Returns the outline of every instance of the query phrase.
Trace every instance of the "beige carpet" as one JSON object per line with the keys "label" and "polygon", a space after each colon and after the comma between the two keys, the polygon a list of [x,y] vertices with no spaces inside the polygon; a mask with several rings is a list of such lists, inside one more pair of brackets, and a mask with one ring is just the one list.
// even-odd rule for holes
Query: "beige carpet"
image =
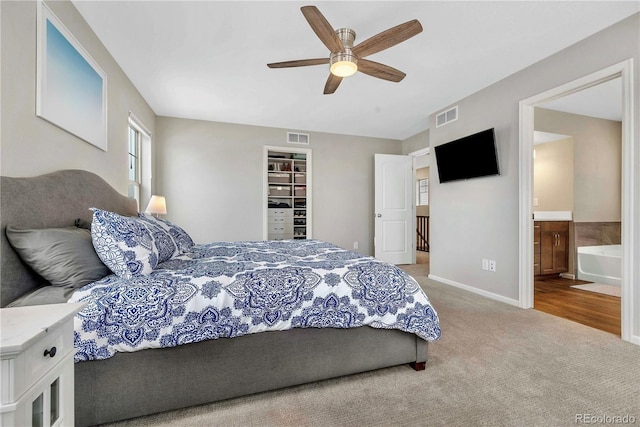
{"label": "beige carpet", "polygon": [[640,425],[640,347],[622,341],[616,336],[534,310],[523,310],[426,279],[428,264],[402,267],[419,280],[440,315],[443,338],[430,346],[430,358],[425,371],[416,372],[407,366],[401,366],[160,414],[114,424],[113,426],[430,426],[576,426],[577,417],[598,421],[600,417],[631,416]]}
{"label": "beige carpet", "polygon": [[606,284],[592,283],[587,284],[577,285],[570,286],[573,288],[598,293],[619,297],[621,296],[621,290],[620,286]]}

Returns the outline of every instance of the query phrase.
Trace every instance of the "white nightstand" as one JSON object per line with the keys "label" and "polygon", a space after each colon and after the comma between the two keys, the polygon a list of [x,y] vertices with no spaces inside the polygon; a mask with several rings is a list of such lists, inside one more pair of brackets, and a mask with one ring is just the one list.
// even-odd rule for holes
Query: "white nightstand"
{"label": "white nightstand", "polygon": [[47,305],[0,309],[1,404],[0,409],[0,425],[5,426],[74,426],[74,377],[73,316],[82,308],[83,304],[53,304]]}

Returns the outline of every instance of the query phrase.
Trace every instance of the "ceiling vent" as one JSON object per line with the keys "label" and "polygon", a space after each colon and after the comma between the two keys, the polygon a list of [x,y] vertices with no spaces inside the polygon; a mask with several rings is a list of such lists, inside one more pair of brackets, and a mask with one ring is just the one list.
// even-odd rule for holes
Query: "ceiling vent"
{"label": "ceiling vent", "polygon": [[297,133],[291,132],[287,132],[287,142],[291,144],[296,144],[309,145],[309,134]]}
{"label": "ceiling vent", "polygon": [[458,118],[458,107],[457,105],[441,113],[436,116],[436,128],[440,127],[447,124],[457,120]]}

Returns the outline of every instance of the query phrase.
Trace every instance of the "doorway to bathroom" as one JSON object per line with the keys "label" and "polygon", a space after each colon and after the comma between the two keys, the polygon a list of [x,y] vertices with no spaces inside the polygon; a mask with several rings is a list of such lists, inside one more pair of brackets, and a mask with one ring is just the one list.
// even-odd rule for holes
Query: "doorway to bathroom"
{"label": "doorway to bathroom", "polygon": [[[638,342],[638,335],[633,331],[634,319],[638,314],[634,309],[632,296],[635,271],[632,262],[632,253],[637,245],[633,239],[635,224],[634,217],[635,207],[633,203],[635,169],[633,153],[633,130],[631,118],[633,114],[631,61],[628,60],[529,98],[520,102],[520,139],[521,143],[520,168],[520,306],[526,308],[534,307],[534,222],[532,217],[535,211],[544,215],[539,197],[535,208],[534,179],[534,132],[536,128],[538,111],[550,106],[552,101],[560,100],[570,95],[586,94],[588,88],[596,88],[602,84],[618,79],[618,93],[622,94],[619,103],[622,107],[621,120],[619,120],[621,146],[615,156],[621,164],[616,178],[620,182],[616,196],[619,211],[621,264],[620,299],[619,305],[612,309],[620,318],[611,322],[620,324],[620,334],[625,341]],[[548,228],[547,244],[563,247],[572,257],[573,266],[556,263],[552,267],[567,268],[563,278],[557,275],[558,279],[578,280],[577,249],[582,245],[575,240],[585,233],[578,228],[589,222],[582,208],[590,203],[603,205],[602,200],[595,198],[601,180],[593,180],[587,175],[576,173],[583,168],[574,157],[574,188],[570,219],[559,218],[569,223],[568,231],[557,223]],[[564,289],[557,283],[555,287],[541,288],[537,294],[547,296],[553,290],[567,294],[566,304],[555,301],[557,311],[566,313],[575,310],[575,298],[571,299],[570,294],[579,291],[570,285]],[[576,146],[574,134],[582,128],[576,126],[572,129],[543,129],[546,131],[574,137],[574,150]],[[590,164],[591,172],[597,171],[603,158],[597,156]],[[585,183],[591,184],[583,187],[588,189],[593,197],[585,197],[576,189]],[[595,227],[591,227],[589,233],[594,234],[593,230],[599,230],[599,239],[611,239],[602,237],[604,225],[600,224]],[[582,293],[597,298],[615,298],[610,296],[597,297],[598,292]],[[593,223],[618,222],[614,220],[598,220]],[[596,306],[603,302],[596,302],[591,305],[590,312]],[[577,116],[591,116],[578,111]],[[565,237],[571,247],[563,245]],[[616,203],[609,203],[607,207],[613,207]],[[561,249],[555,255],[562,254]]]}
{"label": "doorway to bathroom", "polygon": [[538,310],[579,322],[620,336],[621,235],[622,161],[622,87],[620,77],[537,106],[534,113],[533,183],[534,235],[534,308]]}

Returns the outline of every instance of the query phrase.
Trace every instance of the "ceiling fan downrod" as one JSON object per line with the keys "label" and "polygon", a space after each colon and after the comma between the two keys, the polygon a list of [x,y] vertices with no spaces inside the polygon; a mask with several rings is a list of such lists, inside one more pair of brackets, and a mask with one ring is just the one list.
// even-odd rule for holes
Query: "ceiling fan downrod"
{"label": "ceiling fan downrod", "polygon": [[347,28],[341,28],[336,30],[336,34],[344,46],[344,52],[332,52],[330,59],[330,69],[331,73],[339,77],[347,77],[356,73],[358,69],[358,59],[352,52],[353,45],[355,40],[356,34],[354,30]]}

